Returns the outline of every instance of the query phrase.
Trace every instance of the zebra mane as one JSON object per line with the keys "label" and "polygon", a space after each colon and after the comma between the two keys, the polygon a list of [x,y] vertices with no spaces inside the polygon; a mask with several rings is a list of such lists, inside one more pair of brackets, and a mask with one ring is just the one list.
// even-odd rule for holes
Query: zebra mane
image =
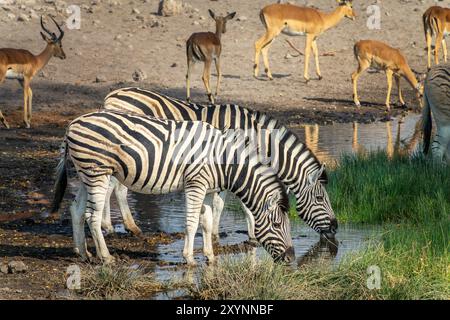
{"label": "zebra mane", "polygon": [[[252,113],[252,119],[257,122],[269,126],[270,123],[273,129],[283,130],[287,134],[294,137],[296,142],[302,145],[304,149],[308,150],[315,163],[317,166],[317,170],[321,168],[322,165],[317,157],[302,141],[298,136],[298,135],[288,128],[278,120],[261,111],[252,111],[248,109],[243,107],[245,109]],[[322,183],[327,184],[329,180],[326,170],[323,170],[321,175],[319,179]]]}

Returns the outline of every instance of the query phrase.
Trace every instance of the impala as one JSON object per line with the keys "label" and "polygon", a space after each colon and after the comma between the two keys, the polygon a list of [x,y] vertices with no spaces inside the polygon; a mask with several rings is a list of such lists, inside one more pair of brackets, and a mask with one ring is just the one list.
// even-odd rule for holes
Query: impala
{"label": "impala", "polygon": [[[63,31],[53,18],[51,18],[60,32],[59,36],[45,28],[42,17],[40,18],[41,26],[43,31],[48,34],[48,38],[42,31],[40,34],[47,44],[43,51],[39,55],[34,55],[27,50],[6,48],[0,49],[0,84],[5,78],[18,80],[24,91],[24,124],[29,129],[32,115],[32,91],[30,87],[30,83],[32,79],[48,62],[54,56],[65,60],[66,56],[63,50],[61,41],[64,35]],[[0,121],[8,128],[10,127],[0,111]]]}
{"label": "impala", "polygon": [[199,61],[204,62],[203,80],[207,93],[209,101],[214,105],[214,98],[211,92],[210,85],[210,72],[212,61],[214,60],[217,72],[217,83],[215,96],[217,97],[219,91],[221,76],[222,75],[221,70],[220,57],[222,49],[221,37],[226,31],[226,22],[234,18],[236,12],[231,13],[224,17],[222,16],[216,16],[212,10],[209,10],[210,17],[215,20],[216,26],[216,32],[201,32],[192,34],[187,41],[186,47],[187,61],[187,72],[186,76],[187,96],[187,101],[190,101],[190,75],[192,64]]}
{"label": "impala", "polygon": [[422,106],[421,97],[423,93],[423,87],[418,81],[414,73],[409,66],[407,60],[399,50],[391,47],[384,43],[373,40],[363,40],[358,42],[354,46],[354,51],[355,57],[358,62],[358,69],[352,75],[353,91],[354,102],[359,109],[361,107],[357,91],[357,82],[362,72],[371,67],[376,69],[385,71],[387,77],[388,89],[386,103],[387,112],[389,113],[390,109],[390,98],[392,87],[392,79],[394,76],[398,89],[399,99],[400,103],[403,107],[407,107],[403,98],[400,83],[401,77],[404,77],[414,90],[421,106]]}
{"label": "impala", "polygon": [[426,41],[427,45],[428,59],[428,71],[431,67],[431,47],[433,34],[436,38],[434,54],[435,58],[435,64],[439,64],[439,60],[438,56],[440,47],[442,44],[444,59],[444,61],[447,62],[447,49],[445,39],[450,33],[450,9],[445,8],[437,6],[431,6],[423,15],[423,23]]}
{"label": "impala", "polygon": [[260,18],[266,29],[265,35],[255,42],[254,75],[257,78],[259,74],[259,66],[260,54],[262,53],[265,71],[271,81],[273,77],[269,66],[268,51],[275,38],[281,33],[291,36],[306,36],[304,75],[306,82],[310,81],[308,71],[311,48],[315,57],[316,71],[320,81],[322,78],[319,65],[319,56],[317,44],[317,37],[329,29],[335,26],[345,17],[354,20],[356,16],[353,9],[351,0],[337,0],[339,5],[333,12],[329,13],[322,12],[312,8],[295,6],[290,4],[272,4],[263,8],[260,13]]}

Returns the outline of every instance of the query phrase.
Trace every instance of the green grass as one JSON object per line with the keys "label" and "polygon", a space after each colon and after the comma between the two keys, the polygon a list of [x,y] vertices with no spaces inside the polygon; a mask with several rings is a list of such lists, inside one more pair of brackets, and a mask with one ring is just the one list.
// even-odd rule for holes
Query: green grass
{"label": "green grass", "polygon": [[[335,268],[321,261],[303,266],[295,270],[272,262],[270,258],[255,260],[248,256],[241,258],[225,257],[215,266],[205,268],[201,270],[199,283],[191,288],[192,297],[199,299],[261,299],[265,300],[278,299],[347,299],[351,300],[364,299],[450,299],[450,278],[449,240],[448,233],[440,232],[449,229],[450,225],[448,219],[444,224],[436,225],[430,224],[424,228],[408,225],[399,226],[391,225],[383,235],[381,241],[373,241],[364,251],[346,256]],[[381,272],[381,289],[369,289],[367,285],[368,276],[367,271],[369,266],[378,266]]]}
{"label": "green grass", "polygon": [[338,167],[330,172],[330,183],[327,189],[335,212],[340,222],[360,222],[376,224],[386,222],[419,222],[447,218],[450,212],[450,168],[427,160],[420,156],[396,156],[390,160],[384,152],[378,152],[365,155],[350,155],[342,158]]}

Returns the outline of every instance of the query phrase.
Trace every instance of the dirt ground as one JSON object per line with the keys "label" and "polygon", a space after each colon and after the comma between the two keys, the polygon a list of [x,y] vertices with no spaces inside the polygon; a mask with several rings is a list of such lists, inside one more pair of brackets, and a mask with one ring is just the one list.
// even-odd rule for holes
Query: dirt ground
{"label": "dirt ground", "polygon": [[[362,39],[383,40],[402,50],[415,70],[425,72],[426,66],[421,14],[436,1],[426,0],[376,1],[381,9],[381,30],[369,30],[366,26],[368,1],[354,1],[358,17],[356,21],[345,19],[335,28],[328,31],[319,38],[318,43],[320,52],[333,52],[334,56],[320,57],[323,80],[316,80],[313,61],[309,64],[311,80],[307,85],[303,78],[303,57],[286,58],[286,53],[295,54],[284,41],[287,36],[280,36],[273,45],[269,56],[275,80],[269,82],[264,76],[256,80],[252,74],[253,67],[254,41],[265,32],[258,15],[260,9],[273,1],[261,0],[244,1],[230,0],[191,0],[184,13],[173,17],[156,16],[157,1],[30,1],[24,0],[0,5],[0,47],[25,48],[36,54],[45,47],[41,37],[38,16],[47,13],[54,15],[58,21],[63,21],[70,15],[65,12],[68,5],[81,4],[81,29],[67,30],[62,43],[68,59],[63,61],[54,57],[33,82],[33,116],[31,129],[24,129],[22,123],[22,90],[17,82],[7,81],[0,86],[0,108],[12,127],[9,131],[0,127],[0,264],[19,259],[29,266],[29,270],[23,274],[0,274],[0,299],[48,299],[68,298],[64,285],[64,274],[67,267],[77,259],[72,255],[70,231],[59,219],[45,219],[52,196],[53,174],[58,158],[58,150],[67,124],[77,116],[100,107],[104,97],[110,90],[129,85],[158,90],[179,98],[185,98],[185,41],[193,31],[214,30],[214,24],[207,11],[210,7],[218,14],[236,11],[238,16],[227,25],[227,32],[223,37],[222,68],[223,72],[222,91],[217,103],[237,103],[266,112],[290,124],[309,123],[331,124],[335,122],[369,122],[383,119],[386,82],[384,74],[366,74],[360,79],[359,91],[363,107],[360,113],[353,107],[350,75],[356,68],[352,47],[355,41]],[[151,257],[153,247],[130,237],[126,242],[116,238],[107,242],[114,252],[140,260],[139,251]],[[198,65],[193,73],[192,90],[194,102],[205,103],[206,97],[201,77],[202,66]],[[330,12],[337,4],[334,0],[300,1],[293,1],[300,5],[309,4]],[[411,88],[403,81],[406,99],[411,107],[416,105]],[[137,82],[132,81],[132,73],[139,68],[148,76],[145,80]],[[304,49],[304,38],[290,38],[300,49]],[[158,235],[146,235],[150,242],[162,236]],[[173,235],[163,235],[164,241],[169,241]],[[210,83],[215,87],[215,71]],[[19,22],[20,15],[31,17]],[[395,93],[392,98],[393,104],[397,98]]]}

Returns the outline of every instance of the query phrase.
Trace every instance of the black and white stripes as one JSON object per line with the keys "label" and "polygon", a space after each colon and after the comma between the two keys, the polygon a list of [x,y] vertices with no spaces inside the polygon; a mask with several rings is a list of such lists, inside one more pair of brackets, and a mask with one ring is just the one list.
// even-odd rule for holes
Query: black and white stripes
{"label": "black and white stripes", "polygon": [[[337,226],[337,222],[324,186],[327,182],[327,177],[324,166],[320,164],[312,152],[301,142],[297,136],[276,120],[262,113],[252,111],[234,104],[203,106],[184,102],[152,91],[132,87],[117,90],[109,94],[105,99],[104,109],[123,111],[149,115],[160,118],[178,120],[198,120],[206,122],[219,129],[239,129],[254,142],[265,156],[270,160],[270,164],[279,178],[295,196],[298,214],[307,224],[319,233],[335,233]],[[223,207],[223,201],[215,201],[214,216],[214,235],[218,234],[218,224],[221,211]],[[253,230],[248,230],[251,238]]]}
{"label": "black and white stripes", "polygon": [[[136,192],[158,194],[181,191],[186,191],[186,232],[184,256],[189,264],[194,264],[193,253],[193,242],[200,218],[204,220],[203,226],[206,231],[206,238],[210,237],[211,226],[207,218],[202,217],[202,206],[206,195],[212,191],[231,190],[253,214],[255,222],[255,236],[275,260],[291,261],[294,256],[290,234],[289,220],[287,215],[288,205],[287,195],[282,184],[270,168],[260,163],[257,154],[253,153],[247,141],[216,129],[210,125],[199,121],[179,121],[164,120],[142,115],[113,111],[101,111],[81,116],[71,123],[66,134],[64,150],[58,177],[55,210],[61,200],[66,170],[65,163],[70,159],[73,163],[82,182],[81,187],[71,211],[74,227],[74,238],[76,250],[84,259],[90,255],[87,251],[82,227],[85,217],[91,229],[99,257],[106,261],[112,260],[107,248],[101,232],[101,217],[108,188],[112,176],[125,186]],[[213,260],[212,243],[205,243],[204,252],[209,259]]]}

